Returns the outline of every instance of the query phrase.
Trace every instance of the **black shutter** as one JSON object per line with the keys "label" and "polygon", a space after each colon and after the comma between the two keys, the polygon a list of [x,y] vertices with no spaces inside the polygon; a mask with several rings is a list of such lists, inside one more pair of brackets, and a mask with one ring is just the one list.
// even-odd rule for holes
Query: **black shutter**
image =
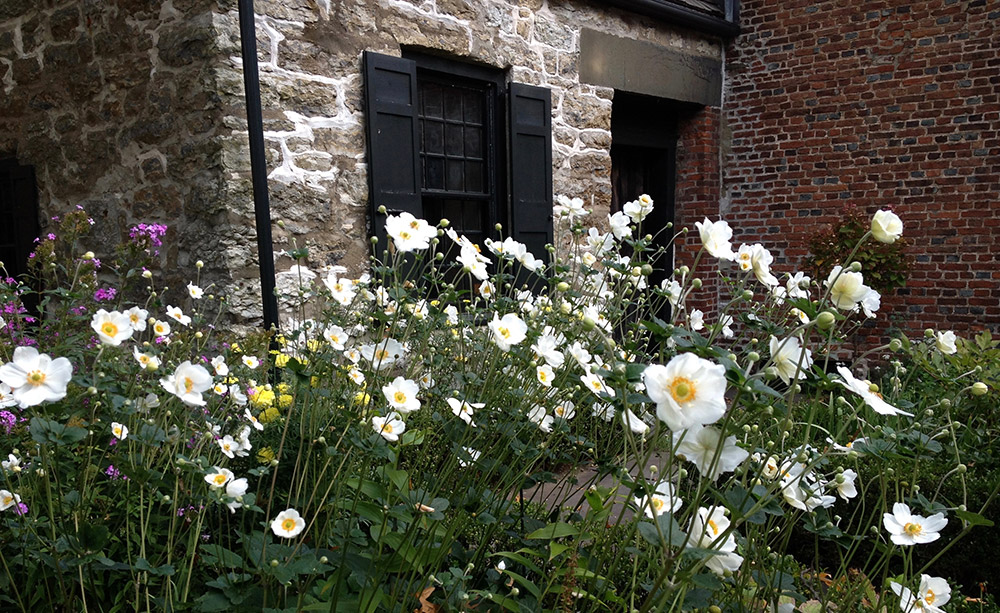
{"label": "black shutter", "polygon": [[18,276],[27,272],[27,259],[34,246],[34,241],[39,232],[37,193],[33,166],[19,166],[15,160],[0,161],[0,259],[13,276]]}
{"label": "black shutter", "polygon": [[511,236],[526,245],[529,251],[548,264],[550,260],[545,245],[553,242],[552,162],[551,131],[551,98],[549,89],[515,83],[510,83],[510,150]]}
{"label": "black shutter", "polygon": [[385,247],[385,216],[377,214],[377,209],[383,205],[390,214],[408,212],[419,218],[423,217],[419,160],[416,66],[413,61],[366,51],[364,55],[365,99],[371,233],[379,238],[379,254]]}

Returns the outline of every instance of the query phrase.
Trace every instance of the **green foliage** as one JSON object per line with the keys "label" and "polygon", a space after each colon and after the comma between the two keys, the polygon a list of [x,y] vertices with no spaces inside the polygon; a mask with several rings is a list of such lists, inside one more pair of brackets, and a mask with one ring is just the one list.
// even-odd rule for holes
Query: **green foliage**
{"label": "green foliage", "polygon": [[810,253],[806,260],[807,267],[814,278],[824,279],[835,265],[847,266],[852,261],[860,262],[868,285],[881,293],[886,294],[905,286],[912,266],[911,257],[906,253],[910,243],[902,237],[890,245],[876,241],[860,242],[871,226],[870,217],[855,205],[849,204],[844,206],[836,221],[829,227],[812,236],[808,242]]}

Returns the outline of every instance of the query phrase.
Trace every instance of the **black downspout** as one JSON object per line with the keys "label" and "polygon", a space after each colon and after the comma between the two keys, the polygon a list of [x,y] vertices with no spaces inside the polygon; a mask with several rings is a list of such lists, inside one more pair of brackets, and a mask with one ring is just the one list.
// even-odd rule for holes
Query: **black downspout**
{"label": "black downspout", "polygon": [[262,120],[253,0],[238,0],[241,46],[250,152],[252,181],[262,298],[263,324],[265,330],[278,329],[278,311],[275,290],[275,278],[271,224]]}

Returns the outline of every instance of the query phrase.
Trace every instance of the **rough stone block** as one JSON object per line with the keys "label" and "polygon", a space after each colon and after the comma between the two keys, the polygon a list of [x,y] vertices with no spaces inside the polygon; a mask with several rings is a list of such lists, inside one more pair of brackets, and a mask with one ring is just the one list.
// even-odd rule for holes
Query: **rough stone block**
{"label": "rough stone block", "polygon": [[71,6],[56,11],[50,16],[49,26],[52,37],[57,42],[73,40],[78,36],[78,28],[80,24],[80,16],[79,7]]}

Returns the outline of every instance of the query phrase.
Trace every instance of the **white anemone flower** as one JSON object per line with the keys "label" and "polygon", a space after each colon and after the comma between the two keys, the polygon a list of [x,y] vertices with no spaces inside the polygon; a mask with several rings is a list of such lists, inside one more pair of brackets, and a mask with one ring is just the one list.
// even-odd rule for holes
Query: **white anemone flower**
{"label": "white anemone flower", "polygon": [[342,327],[335,325],[331,325],[323,330],[323,336],[327,341],[335,350],[342,351],[345,349],[345,343],[349,341],[350,337],[346,331]]}
{"label": "white anemone flower", "polygon": [[147,326],[148,311],[137,306],[129,308],[125,313],[129,320],[129,324],[134,332],[140,332],[145,330]]}
{"label": "white anemone flower", "polygon": [[676,494],[673,485],[669,482],[663,481],[656,484],[654,491],[649,495],[635,498],[635,503],[638,508],[644,511],[647,517],[654,519],[664,513],[674,513],[682,506],[683,502]]}
{"label": "white anemone flower", "polygon": [[222,438],[217,440],[217,444],[218,444],[222,453],[231,459],[235,458],[238,451],[242,451],[239,442],[234,439],[231,435],[226,435]]}
{"label": "white anemone flower", "polygon": [[957,338],[956,334],[952,331],[945,331],[943,332],[937,332],[935,339],[935,346],[942,354],[949,355],[953,354],[957,352],[957,348],[956,344]]}
{"label": "white anemone flower", "polygon": [[704,312],[698,309],[693,309],[688,316],[689,327],[694,331],[699,331],[704,329]]}
{"label": "white anemone flower", "polygon": [[792,336],[780,341],[772,334],[769,346],[772,358],[772,364],[776,369],[780,378],[787,386],[792,380],[805,378],[813,363],[811,352],[808,348],[801,347],[799,337]]}
{"label": "white anemone flower", "polygon": [[338,274],[347,271],[342,267],[333,267],[328,273],[323,282],[331,294],[334,301],[344,306],[350,305],[357,293],[354,281],[344,278],[340,278]]}
{"label": "white anemone flower", "polygon": [[876,212],[871,221],[871,229],[872,235],[877,241],[888,244],[892,244],[902,236],[903,230],[903,225],[901,220],[894,212],[887,210],[880,210]]}
{"label": "white anemone flower", "polygon": [[706,217],[703,222],[696,222],[695,225],[699,232],[701,240],[706,250],[713,256],[717,258],[731,261],[735,259],[736,255],[733,251],[730,243],[733,233],[731,228],[726,221],[720,220],[716,222],[712,222]]}
{"label": "white anemone flower", "polygon": [[558,217],[566,217],[571,221],[577,218],[586,216],[590,213],[584,208],[584,204],[582,199],[578,197],[570,198],[561,194],[556,196],[556,203],[553,208],[553,213]]}
{"label": "white anemone flower", "polygon": [[652,198],[646,194],[641,194],[637,200],[629,202],[623,205],[622,212],[627,216],[635,223],[639,223],[652,212],[654,204]]}
{"label": "white anemone flower", "polygon": [[188,292],[192,299],[200,299],[203,297],[204,293],[203,289],[193,283],[188,282],[187,286]]}
{"label": "white anemone flower", "polygon": [[261,432],[264,428],[264,426],[259,420],[256,416],[254,416],[250,409],[246,407],[244,415],[254,428]]}
{"label": "white anemone flower", "polygon": [[568,401],[562,401],[553,408],[553,416],[558,419],[569,420],[575,417],[576,412],[574,402]]}
{"label": "white anemone flower", "polygon": [[644,436],[650,431],[650,426],[647,424],[633,412],[627,408],[621,413],[621,418],[624,425],[630,429],[635,435]]}
{"label": "white anemone flower", "polygon": [[209,484],[211,488],[216,489],[224,487],[235,475],[228,469],[215,466],[212,471],[205,475],[204,480]]}
{"label": "white anemone flower", "polygon": [[284,538],[293,538],[299,535],[305,529],[306,523],[297,510],[289,508],[279,514],[271,523],[272,532],[277,536]]}
{"label": "white anemone flower", "polygon": [[125,425],[118,422],[112,422],[111,426],[111,430],[112,434],[116,439],[120,440],[124,440],[128,437],[129,429]]}
{"label": "white anemone flower", "polygon": [[437,230],[423,219],[419,219],[407,212],[402,212],[399,216],[391,215],[387,217],[385,224],[387,236],[392,239],[397,250],[401,252],[410,252],[422,249],[427,249],[431,240],[437,235]]}
{"label": "white anemone flower", "polygon": [[167,310],[167,316],[173,319],[184,326],[190,325],[191,321],[191,317],[184,314],[181,308],[168,305]]}
{"label": "white anemone flower", "polygon": [[762,283],[769,286],[779,286],[779,281],[770,271],[770,266],[773,261],[773,257],[769,251],[760,244],[747,245],[743,244],[739,249],[736,255],[736,261],[742,271],[747,272],[753,272],[756,278]]}
{"label": "white anemone flower", "polygon": [[164,338],[169,336],[171,332],[171,328],[168,322],[154,319],[152,323],[152,329],[155,336]]}
{"label": "white anemone flower", "polygon": [[192,364],[189,360],[179,365],[171,376],[161,378],[160,383],[164,390],[176,396],[184,403],[191,406],[205,406],[206,402],[201,394],[212,388],[212,377],[204,367]]}
{"label": "white anemone flower", "polygon": [[484,407],[485,403],[469,403],[449,396],[446,401],[453,413],[470,426],[476,427],[473,417],[475,409],[480,409]]}
{"label": "white anemone flower", "polygon": [[48,402],[54,402],[66,397],[68,383],[72,379],[73,369],[69,359],[62,357],[52,359],[48,354],[40,353],[35,347],[23,346],[15,348],[11,361],[0,366],[0,381],[10,387],[12,395],[22,409]]}
{"label": "white anemone flower", "polygon": [[602,377],[595,372],[588,372],[586,375],[579,377],[584,386],[592,392],[597,395],[604,393],[611,397],[615,397],[616,395],[615,390],[607,385]]}
{"label": "white anemone flower", "polygon": [[129,339],[132,335],[134,331],[131,324],[130,318],[125,314],[118,311],[113,311],[109,312],[103,309],[99,309],[92,317],[91,326],[96,333],[98,338],[102,343],[113,346],[118,346],[125,340]]}
{"label": "white anemone flower", "polygon": [[14,397],[11,387],[5,383],[0,383],[0,409],[16,406],[18,402]]}
{"label": "white anemone flower", "polygon": [[246,493],[248,489],[248,481],[246,478],[232,479],[226,486],[225,491],[226,496],[235,499],[225,504],[230,509],[231,513],[235,513],[238,508],[242,507],[242,498]]}
{"label": "white anemone flower", "polygon": [[229,375],[229,368],[225,361],[225,356],[219,355],[211,360],[211,364],[216,374],[223,377]]}
{"label": "white anemone flower", "polygon": [[632,231],[630,224],[631,220],[624,212],[620,211],[608,216],[609,225],[615,238],[619,240],[626,238],[631,237]]}
{"label": "white anemone flower", "polygon": [[133,347],[133,354],[135,359],[144,370],[154,371],[158,369],[160,365],[160,361],[159,358],[152,354],[139,351],[138,347]]}
{"label": "white anemone flower", "polygon": [[406,414],[419,410],[421,403],[417,396],[419,390],[419,386],[416,382],[398,375],[393,381],[381,388],[382,391],[392,410],[402,414]]}
{"label": "white anemone flower", "polygon": [[555,376],[554,372],[551,366],[544,364],[536,367],[536,378],[544,387],[551,387]]}
{"label": "white anemone flower", "polygon": [[871,391],[871,387],[869,383],[856,378],[846,366],[838,366],[837,371],[841,378],[834,378],[834,381],[841,384],[849,390],[861,396],[865,403],[875,411],[882,415],[899,415],[912,416],[912,413],[897,408],[891,405],[882,399],[881,395]]}
{"label": "white anemone flower", "polygon": [[871,288],[865,285],[863,276],[860,272],[846,271],[839,265],[834,267],[825,283],[830,289],[830,298],[835,307],[841,310],[852,311],[856,309],[858,304],[868,297]]}
{"label": "white anemone flower", "polygon": [[527,416],[529,420],[537,425],[542,432],[551,433],[554,420],[553,416],[547,414],[546,410],[540,406],[535,406],[528,414]]}
{"label": "white anemone flower", "polygon": [[386,417],[376,416],[371,418],[374,430],[382,436],[386,440],[390,442],[398,441],[400,435],[404,433],[406,428],[405,424],[401,419],[399,413],[391,412]]}
{"label": "white anemone flower", "polygon": [[737,544],[735,534],[731,532],[727,534],[731,524],[727,516],[728,510],[723,507],[714,507],[710,508],[701,507],[692,519],[689,531],[691,536],[686,546],[713,550],[713,554],[706,562],[706,567],[720,576],[727,572],[734,572],[740,568],[744,558],[736,553]]}
{"label": "white anemone flower", "polygon": [[945,613],[942,607],[950,600],[951,589],[945,579],[922,574],[920,582],[919,591],[915,594],[907,588],[896,582],[890,582],[890,587],[900,598],[900,608],[903,613]]}
{"label": "white anemone flower", "polygon": [[667,365],[650,365],[644,371],[642,377],[648,395],[656,404],[656,415],[674,432],[695,426],[714,423],[724,415],[726,410],[725,393],[726,386],[725,367],[699,357],[691,353],[683,353],[671,359]]}
{"label": "white anemone flower", "polygon": [[526,338],[527,326],[516,314],[508,313],[501,318],[494,312],[494,317],[489,324],[489,328],[494,342],[502,351],[506,352],[510,351],[511,347],[520,343]]}
{"label": "white anemone flower", "polygon": [[721,474],[734,471],[745,460],[749,457],[749,452],[736,445],[736,436],[729,436],[723,439],[723,433],[713,427],[696,425],[686,430],[675,432],[673,437],[676,455],[694,463],[700,474],[712,481],[716,481]]}
{"label": "white anemone flower", "polygon": [[856,487],[857,473],[852,469],[846,469],[832,481],[828,483],[832,487],[837,490],[837,494],[844,500],[848,500],[857,496],[858,492]]}
{"label": "white anemone flower", "polygon": [[404,344],[393,338],[387,338],[377,344],[366,344],[359,347],[360,356],[372,364],[376,369],[381,370],[386,368],[404,357],[407,352],[407,348]]}
{"label": "white anemone flower", "polygon": [[940,537],[940,532],[948,523],[943,514],[939,513],[926,517],[912,514],[910,509],[906,504],[896,502],[893,506],[892,513],[883,513],[883,523],[893,543],[903,546],[908,546],[933,542]]}
{"label": "white anemone flower", "polygon": [[460,466],[464,468],[473,465],[480,459],[482,452],[469,447],[463,447],[462,449],[464,453],[468,454],[468,459],[466,459],[461,456],[458,457],[458,462]]}
{"label": "white anemone flower", "polygon": [[22,497],[5,489],[0,489],[0,511],[6,510],[20,503]]}
{"label": "white anemone flower", "polygon": [[0,464],[4,471],[13,472],[21,472],[21,463],[19,458],[13,454],[8,454],[8,460],[1,461]]}

